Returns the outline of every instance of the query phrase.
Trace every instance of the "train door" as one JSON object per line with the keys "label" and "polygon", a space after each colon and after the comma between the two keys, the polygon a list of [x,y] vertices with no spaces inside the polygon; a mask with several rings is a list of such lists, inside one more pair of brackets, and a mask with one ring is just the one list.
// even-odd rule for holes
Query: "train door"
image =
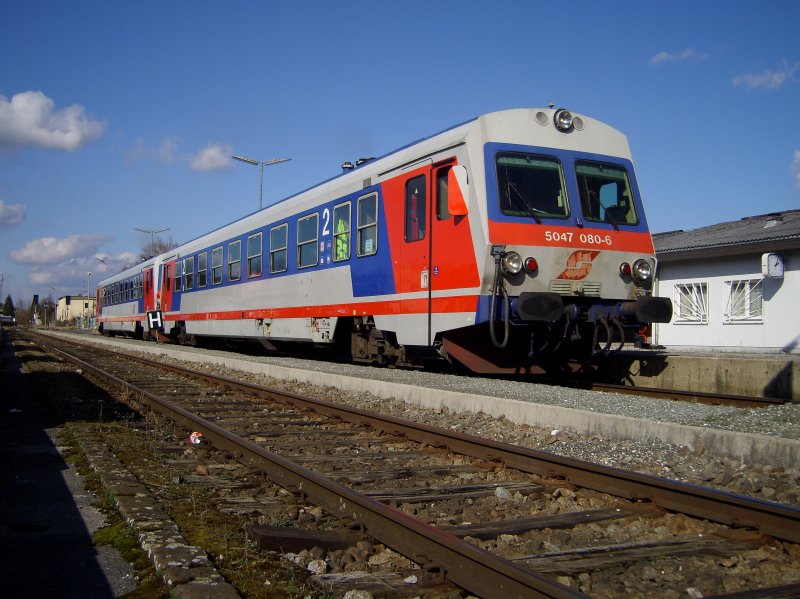
{"label": "train door", "polygon": [[173,289],[173,275],[175,267],[175,259],[164,262],[161,280],[161,287],[160,308],[163,313],[169,312],[171,308]]}
{"label": "train door", "polygon": [[[448,316],[460,310],[458,297],[454,297],[450,290],[479,286],[479,279],[463,194],[457,189],[454,175],[455,159],[432,164],[428,164],[403,174],[403,242],[399,292],[416,292],[423,305],[418,309],[427,313],[426,341],[429,346],[434,342],[436,333],[449,327]],[[455,198],[462,198],[459,204]]]}
{"label": "train door", "polygon": [[150,312],[156,309],[153,276],[153,267],[149,267],[143,270],[143,288],[144,310],[146,312]]}
{"label": "train door", "polygon": [[433,343],[438,332],[452,328],[454,312],[475,311],[474,301],[467,301],[465,306],[462,294],[457,291],[478,287],[480,283],[472,236],[467,215],[466,170],[452,159],[432,165],[430,176],[430,200],[428,204],[430,260],[429,266],[430,280],[428,289],[429,301],[429,345]]}

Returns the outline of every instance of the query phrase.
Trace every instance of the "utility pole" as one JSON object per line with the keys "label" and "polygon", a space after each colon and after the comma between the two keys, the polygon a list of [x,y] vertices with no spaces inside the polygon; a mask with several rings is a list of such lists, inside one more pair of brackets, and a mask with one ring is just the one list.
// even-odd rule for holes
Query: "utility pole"
{"label": "utility pole", "polygon": [[164,228],[155,230],[153,229],[135,228],[135,230],[152,235],[151,236],[150,255],[149,257],[153,257],[155,254],[155,245],[154,238],[155,234],[156,234],[170,230],[170,228]]}

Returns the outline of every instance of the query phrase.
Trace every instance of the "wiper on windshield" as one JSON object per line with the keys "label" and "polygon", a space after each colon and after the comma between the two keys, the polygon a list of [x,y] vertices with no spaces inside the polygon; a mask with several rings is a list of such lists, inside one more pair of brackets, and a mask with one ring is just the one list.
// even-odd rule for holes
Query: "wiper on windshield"
{"label": "wiper on windshield", "polygon": [[524,208],[525,208],[533,219],[539,224],[541,224],[541,218],[537,214],[537,212],[541,214],[547,214],[547,212],[534,208],[530,203],[528,199],[519,189],[516,184],[509,180],[508,179],[507,184],[508,189],[514,191],[518,197],[522,200]]}

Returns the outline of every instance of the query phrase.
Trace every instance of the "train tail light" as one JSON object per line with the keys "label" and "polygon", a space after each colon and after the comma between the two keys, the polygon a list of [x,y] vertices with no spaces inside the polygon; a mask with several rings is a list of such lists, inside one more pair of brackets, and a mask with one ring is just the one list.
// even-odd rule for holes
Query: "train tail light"
{"label": "train tail light", "polygon": [[619,272],[622,277],[627,278],[631,278],[632,272],[631,265],[627,262],[622,262],[619,267]]}
{"label": "train tail light", "polygon": [[524,262],[524,267],[527,272],[531,273],[535,272],[538,268],[538,264],[535,258],[531,257],[527,257]]}

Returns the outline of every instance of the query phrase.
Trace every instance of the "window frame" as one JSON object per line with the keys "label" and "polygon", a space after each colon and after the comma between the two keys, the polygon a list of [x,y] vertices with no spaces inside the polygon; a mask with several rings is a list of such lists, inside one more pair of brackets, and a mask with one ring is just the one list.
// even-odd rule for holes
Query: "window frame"
{"label": "window frame", "polygon": [[[283,223],[270,228],[270,262],[269,266],[270,270],[270,274],[275,274],[285,272],[288,270],[288,223]],[[284,245],[277,247],[273,247],[274,233],[282,234]],[[283,255],[283,268],[279,269],[275,267],[275,260],[278,255]]]}
{"label": "window frame", "polygon": [[[211,282],[212,286],[222,284],[223,280],[223,275],[224,255],[223,246],[219,246],[212,249],[212,262],[211,275],[212,273]],[[218,258],[218,265],[216,258]]]}
{"label": "window frame", "polygon": [[[339,262],[349,260],[351,255],[351,249],[352,207],[352,203],[348,201],[334,206],[333,213],[333,262]],[[346,228],[342,231],[338,231],[339,222],[345,222],[345,221],[339,221],[337,217],[340,211],[346,209]],[[340,247],[346,251],[344,255],[340,255]]]}
{"label": "window frame", "polygon": [[194,288],[194,281],[195,277],[194,266],[194,256],[189,256],[184,258],[183,263],[183,287],[184,291],[191,290]]}
{"label": "window frame", "polygon": [[[297,252],[296,261],[298,270],[315,267],[319,262],[319,248],[318,244],[319,238],[319,212],[315,212],[297,219]],[[301,238],[301,228],[303,224],[312,220],[315,222],[314,231],[314,238]],[[313,245],[313,251],[314,261],[312,264],[303,253],[303,250]]]}
{"label": "window frame", "polygon": [[[746,279],[734,279],[724,281],[725,291],[725,306],[723,317],[723,324],[762,324],[764,320],[764,310],[763,279],[757,278],[750,278]],[[733,310],[738,306],[734,306],[734,294],[743,291],[743,300],[737,303],[744,307],[741,314],[732,314]],[[753,310],[753,296],[756,289],[758,298],[758,308]]]}
{"label": "window frame", "polygon": [[[357,198],[356,221],[357,257],[365,257],[377,254],[379,242],[378,234],[379,230],[379,197],[377,192],[372,192]],[[374,200],[374,222],[363,224],[361,221],[361,207],[362,203],[368,200]],[[370,251],[363,250],[365,242],[374,241],[374,248]],[[374,235],[365,239],[366,232],[373,229]]]}
{"label": "window frame", "polygon": [[[263,235],[261,231],[248,236],[247,243],[247,279],[259,277],[263,274],[263,263],[262,259],[263,251]],[[251,241],[257,238],[258,240],[258,254],[251,254]],[[258,270],[256,273],[252,267],[252,265],[257,258],[258,260]]]}
{"label": "window frame", "polygon": [[[676,324],[705,325],[709,324],[709,303],[708,282],[685,282],[685,283],[674,283],[674,303],[677,309],[673,321]],[[687,313],[684,313],[684,308],[687,308]]]}
{"label": "window frame", "polygon": [[[428,176],[424,173],[405,180],[404,188],[404,242],[409,243],[423,241],[426,237],[428,225],[428,201],[429,203],[427,184]],[[421,190],[414,194],[409,194],[412,184],[416,184],[418,190],[421,185]]]}
{"label": "window frame", "polygon": [[[241,280],[242,269],[241,250],[241,240],[237,239],[228,243],[228,247],[227,278],[228,282],[233,282]],[[232,253],[235,248],[236,259],[233,259]],[[234,269],[237,271],[233,277]]]}
{"label": "window frame", "polygon": [[208,278],[208,251],[204,251],[197,254],[197,261],[198,265],[197,270],[197,289],[204,288],[207,286]]}

